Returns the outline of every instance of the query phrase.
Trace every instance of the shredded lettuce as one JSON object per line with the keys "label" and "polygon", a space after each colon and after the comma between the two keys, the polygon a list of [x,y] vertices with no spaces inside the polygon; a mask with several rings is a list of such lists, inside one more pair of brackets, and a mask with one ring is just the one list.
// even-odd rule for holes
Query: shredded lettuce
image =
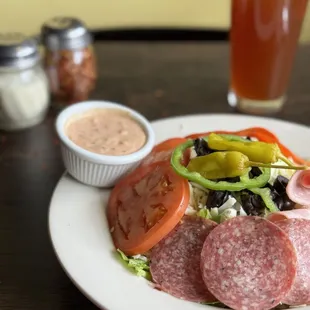
{"label": "shredded lettuce", "polygon": [[[279,175],[281,175],[287,178],[288,179],[290,179],[295,172],[295,170],[291,169],[283,169],[271,168],[271,173],[269,181],[269,182],[272,186],[274,183],[274,182]],[[286,166],[287,164],[281,160],[279,160],[275,163],[273,164],[278,165],[282,165]]]}
{"label": "shredded lettuce", "polygon": [[198,211],[204,207],[206,205],[208,197],[208,190],[194,183],[189,182],[190,196],[189,206],[195,210]]}
{"label": "shredded lettuce", "polygon": [[214,208],[210,210],[206,208],[202,208],[204,209],[200,209],[197,213],[197,216],[199,216],[203,218],[212,220],[218,223],[220,222],[220,216],[217,211],[218,209],[219,208]]}
{"label": "shredded lettuce", "polygon": [[124,262],[130,271],[134,273],[138,276],[146,278],[147,280],[151,280],[151,277],[149,264],[149,260],[145,260],[140,258],[135,258],[126,256],[121,250],[117,249],[117,251]]}
{"label": "shredded lettuce", "polygon": [[211,219],[212,217],[210,211],[208,209],[204,208],[205,209],[200,209],[197,214],[199,216],[207,219]]}

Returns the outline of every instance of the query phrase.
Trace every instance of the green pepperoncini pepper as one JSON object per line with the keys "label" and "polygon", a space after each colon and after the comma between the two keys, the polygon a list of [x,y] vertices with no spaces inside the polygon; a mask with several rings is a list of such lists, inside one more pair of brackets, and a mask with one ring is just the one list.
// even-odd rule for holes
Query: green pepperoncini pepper
{"label": "green pepperoncini pepper", "polygon": [[226,152],[216,152],[203,156],[196,157],[191,159],[187,167],[188,171],[193,172],[197,172],[207,179],[215,180],[218,179],[231,178],[241,176],[247,173],[249,166],[247,165],[248,157],[239,152],[233,151],[228,151]]}
{"label": "green pepperoncini pepper", "polygon": [[[208,144],[211,149],[221,151],[237,151],[242,153],[248,157],[250,161],[257,162],[265,164],[271,164],[281,160],[286,163],[290,167],[294,167],[294,169],[298,169],[294,166],[292,162],[281,153],[279,146],[275,143],[269,143],[258,141],[249,141],[245,140],[243,141],[239,141],[228,139],[225,136],[212,133],[208,137]],[[307,167],[301,165],[299,169],[306,169]]]}
{"label": "green pepperoncini pepper", "polygon": [[[204,177],[198,172],[193,172],[189,171],[186,167],[181,164],[181,159],[183,158],[183,154],[186,149],[192,147],[194,144],[193,140],[189,140],[182,144],[175,149],[172,155],[171,160],[171,164],[173,168],[177,173],[190,181],[194,182],[208,189],[217,190],[240,191],[244,189],[248,189],[252,188],[263,187],[269,181],[270,175],[270,168],[261,167],[262,174],[256,178],[250,179],[248,173],[250,170],[250,168],[246,169],[244,174],[240,176],[240,182],[232,183],[225,181],[213,181]],[[236,141],[241,141],[245,139],[239,137],[231,135],[222,135],[229,139]],[[203,139],[207,141],[207,137]]]}
{"label": "green pepperoncini pepper", "polygon": [[[263,187],[269,181],[270,175],[270,168],[305,169],[303,166],[294,166],[283,156],[285,161],[290,166],[272,165],[270,164],[278,160],[281,154],[277,149],[277,147],[269,148],[269,144],[265,143],[261,145],[256,142],[247,142],[250,144],[241,144],[246,143],[246,139],[231,135],[214,135],[218,142],[221,138],[226,144],[226,148],[228,148],[228,142],[235,143],[229,145],[229,148],[239,148],[240,151],[217,152],[204,156],[200,156],[192,159],[187,168],[180,163],[183,156],[183,152],[194,145],[193,140],[189,140],[175,149],[171,158],[171,164],[176,172],[189,180],[209,189],[218,190],[239,191],[243,189],[247,189]],[[252,166],[260,167],[263,173],[256,178],[250,179],[248,174]],[[211,180],[234,177],[240,176],[240,182],[232,183],[224,181],[215,182]],[[261,150],[265,150],[267,155],[261,160],[259,156],[254,155],[256,148],[260,150],[260,155],[265,154]],[[260,162],[249,161],[248,154],[254,159]],[[253,144],[257,147],[250,150],[247,147]],[[210,147],[212,147],[209,142],[210,136],[204,138],[208,143]],[[242,149],[246,154],[240,153]],[[267,144],[267,149],[262,148]]]}
{"label": "green pepperoncini pepper", "polygon": [[237,151],[223,151],[219,152],[216,152],[203,156],[196,157],[191,159],[187,167],[190,172],[198,172],[204,177],[212,180],[216,179],[231,178],[241,176],[247,173],[248,168],[253,167],[251,166],[260,167],[290,169],[303,169],[303,167],[265,164],[250,161],[248,157],[242,153]]}

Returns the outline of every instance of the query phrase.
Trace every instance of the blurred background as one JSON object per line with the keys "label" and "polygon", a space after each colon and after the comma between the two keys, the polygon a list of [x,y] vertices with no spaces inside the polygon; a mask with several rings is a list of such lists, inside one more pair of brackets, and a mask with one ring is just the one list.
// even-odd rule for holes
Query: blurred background
{"label": "blurred background", "polygon": [[[138,111],[150,120],[189,114],[235,113],[239,109],[242,113],[272,115],[277,118],[310,126],[310,68],[309,64],[310,46],[310,3],[305,10],[307,0],[238,0],[238,6],[233,9],[229,0],[0,0],[0,229],[0,309],[33,310],[96,310],[97,308],[80,293],[62,270],[52,249],[47,228],[47,216],[50,199],[56,185],[64,170],[59,141],[54,124],[58,110],[70,104],[85,100],[107,100],[124,104]],[[285,129],[269,128],[278,132],[294,151],[302,150],[299,155],[310,158],[310,151],[305,144],[301,144],[310,134],[308,128],[303,139],[290,133],[295,128],[288,124]],[[41,46],[31,37],[40,35],[42,25],[54,17],[74,17],[85,23],[91,34],[76,20],[65,27],[64,19],[58,18],[59,25],[49,24],[41,38]],[[256,30],[252,15],[258,10],[262,13]],[[30,38],[18,37],[17,32],[21,32]],[[271,34],[267,26],[271,18]],[[80,33],[73,40],[71,33]],[[245,4],[250,6],[248,12],[244,8]],[[97,41],[92,44],[91,36]]]}
{"label": "blurred background", "polygon": [[[26,34],[31,35],[38,33],[43,22],[52,17],[61,15],[78,17],[84,21],[91,30],[114,30],[132,28],[149,28],[204,29],[228,30],[230,25],[230,0],[197,0],[194,2],[190,0],[181,0],[183,1],[171,0],[167,1],[161,0],[129,0],[125,1],[93,0],[29,0],[25,1],[17,0],[11,0],[9,1],[2,1],[1,5],[0,20],[0,28],[2,32],[13,31],[20,31]],[[303,26],[303,30],[300,37],[301,42],[310,42],[310,6],[308,6],[306,17]]]}

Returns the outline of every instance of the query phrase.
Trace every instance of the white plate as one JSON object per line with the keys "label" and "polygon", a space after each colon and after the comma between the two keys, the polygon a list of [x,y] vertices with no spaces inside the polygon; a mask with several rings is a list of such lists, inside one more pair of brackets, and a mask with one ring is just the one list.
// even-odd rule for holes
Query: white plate
{"label": "white plate", "polygon": [[[79,289],[93,302],[99,307],[111,310],[156,310],[160,309],[171,310],[181,310],[216,309],[216,308],[180,300],[169,295],[154,289],[143,279],[132,274],[115,258],[114,249],[110,236],[105,215],[105,208],[110,192],[106,190],[101,190],[83,185],[74,180],[65,174],[58,183],[52,198],[49,213],[49,231],[54,249],[65,271]],[[310,139],[310,128],[303,126],[277,120],[245,116],[217,114],[180,117],[161,120],[152,123],[156,134],[157,142],[176,136],[184,136],[191,133],[214,130],[236,130],[254,126],[260,126],[268,128],[278,135],[282,142],[299,155],[305,157],[310,157],[309,143]]]}

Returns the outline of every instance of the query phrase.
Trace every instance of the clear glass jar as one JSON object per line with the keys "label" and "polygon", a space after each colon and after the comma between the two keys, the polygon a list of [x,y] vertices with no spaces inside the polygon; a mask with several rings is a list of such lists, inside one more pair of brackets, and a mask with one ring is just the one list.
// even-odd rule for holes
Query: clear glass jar
{"label": "clear glass jar", "polygon": [[44,120],[49,107],[49,87],[46,75],[40,64],[39,52],[35,40],[23,37],[19,34],[18,38],[11,35],[0,35],[0,129],[7,130],[15,130],[22,129],[36,125]]}
{"label": "clear glass jar", "polygon": [[76,18],[62,17],[55,17],[43,24],[41,32],[42,41],[44,45],[45,49],[44,67],[48,77],[53,98],[54,103],[61,106],[87,100],[92,90],[94,89],[97,76],[96,63],[95,56],[92,45],[92,36],[82,21]]}
{"label": "clear glass jar", "polygon": [[49,79],[51,91],[53,96],[57,102],[61,102],[65,104],[70,104],[82,101],[87,100],[92,90],[94,89],[97,75],[96,70],[95,58],[93,53],[92,46],[70,50],[60,50],[56,51],[47,49],[45,53],[44,67]]}

